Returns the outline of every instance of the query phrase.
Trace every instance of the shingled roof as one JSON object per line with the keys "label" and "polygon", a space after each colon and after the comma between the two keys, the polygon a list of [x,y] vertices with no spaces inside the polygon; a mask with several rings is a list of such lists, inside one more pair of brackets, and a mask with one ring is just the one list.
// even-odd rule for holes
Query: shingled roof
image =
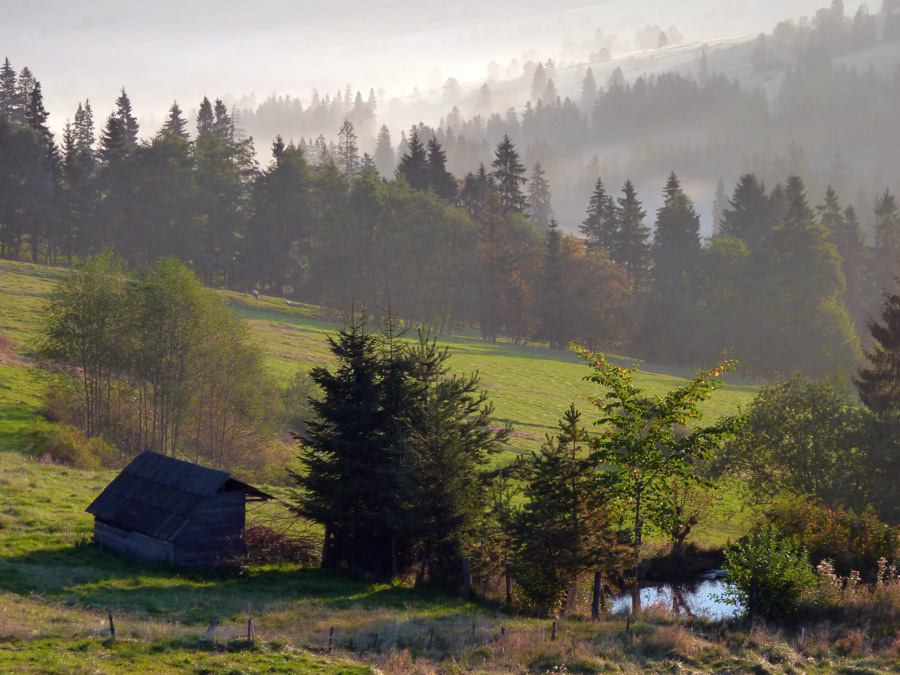
{"label": "shingled roof", "polygon": [[111,482],[86,510],[97,518],[121,529],[135,532],[166,541],[174,541],[196,507],[208,497],[223,491],[244,491],[248,498],[255,500],[271,499],[270,495],[233,478],[227,473],[159,454],[148,450],[141,453]]}

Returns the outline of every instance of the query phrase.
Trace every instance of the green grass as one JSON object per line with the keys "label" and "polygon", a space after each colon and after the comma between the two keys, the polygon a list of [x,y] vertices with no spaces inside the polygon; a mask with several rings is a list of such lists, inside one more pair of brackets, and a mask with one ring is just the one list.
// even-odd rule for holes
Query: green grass
{"label": "green grass", "polygon": [[[547,433],[555,432],[558,418],[571,401],[590,417],[591,407],[580,397],[598,393],[597,387],[582,380],[591,370],[571,352],[549,349],[541,346],[483,342],[473,336],[439,336],[440,342],[451,349],[450,367],[458,373],[478,372],[494,406],[497,421],[511,423],[515,430],[510,446],[517,452],[537,449]],[[335,329],[331,314],[316,307],[294,303],[286,305],[283,300],[263,297],[255,302],[249,295],[223,291],[223,296],[237,314],[247,320],[266,354],[269,367],[281,382],[286,382],[297,370],[332,363],[325,337]],[[52,286],[65,271],[17,262],[0,261],[0,290],[12,299],[0,309],[0,335],[4,334],[25,345],[36,336],[40,325],[41,309]],[[752,382],[733,377],[726,378],[727,386],[708,403],[703,411],[710,417],[734,413],[739,407],[748,405],[756,390]],[[661,394],[695,374],[689,370],[638,363],[640,371],[634,380],[650,394]],[[0,387],[14,387],[19,397],[8,394],[0,400],[0,410],[10,410],[21,403],[33,409],[37,390],[21,375],[14,374],[6,368],[0,370]],[[628,366],[635,361],[612,355],[613,362]]]}
{"label": "green grass", "polygon": [[[511,461],[513,455],[538,449],[547,435],[555,433],[558,418],[571,401],[583,412],[587,421],[594,419],[592,406],[582,397],[599,393],[598,386],[583,380],[591,371],[574,353],[535,345],[517,345],[507,342],[487,343],[472,335],[439,336],[440,343],[451,348],[450,367],[458,373],[479,373],[482,386],[489,394],[498,423],[510,422],[514,430],[506,451],[493,460],[497,465]],[[335,330],[335,314],[318,307],[263,296],[257,301],[247,294],[225,291],[220,293],[236,314],[246,320],[266,354],[268,367],[280,382],[286,383],[296,371],[333,363],[325,338]],[[37,337],[41,319],[41,311],[53,286],[67,271],[19,262],[0,261],[0,289],[6,296],[0,311],[0,335],[12,338],[22,350]],[[0,369],[0,449],[24,451],[25,443],[22,432],[40,411],[40,382],[25,360],[8,357]],[[697,536],[718,545],[745,532],[747,517],[734,490],[726,488],[716,509],[714,521],[698,529]],[[736,412],[741,407],[747,407],[757,391],[753,382],[731,375],[725,378],[726,387],[716,393],[703,409],[707,419]],[[662,394],[695,374],[690,370],[639,362],[635,383],[651,394]],[[609,359],[623,366],[636,361],[612,354]]]}
{"label": "green grass", "polygon": [[[490,661],[489,673],[505,658],[496,647],[501,626],[516,636],[519,662],[578,665],[578,659],[555,648],[528,646],[544,628],[537,620],[506,615],[493,606],[464,601],[454,594],[415,591],[405,585],[384,585],[292,565],[253,566],[236,576],[205,576],[133,563],[102,553],[89,544],[93,519],[83,511],[114,475],[112,471],[82,471],[30,461],[22,431],[39,415],[42,386],[27,358],[28,346],[37,334],[46,297],[66,271],[0,260],[0,289],[6,298],[0,309],[0,604],[0,672],[84,673],[103,672],[281,672],[362,673],[372,664],[388,672],[413,672],[419,659],[433,664],[421,672],[433,672],[440,661],[450,672],[479,670],[479,663]],[[537,448],[571,400],[589,415],[591,407],[579,398],[596,386],[582,380],[590,371],[574,354],[538,346],[485,343],[468,334],[440,338],[451,350],[450,366],[462,374],[478,371],[495,407],[497,421],[509,421],[515,429],[509,451],[499,461]],[[275,377],[284,383],[299,369],[332,363],[325,338],[335,328],[334,317],[319,308],[224,291],[223,298],[251,325]],[[735,492],[726,490],[713,524],[701,536],[718,541],[737,537],[745,526]],[[733,378],[707,409],[709,415],[727,414],[751,401],[753,384]],[[643,364],[636,382],[652,393],[662,393],[693,373]],[[248,606],[252,610],[257,639],[252,647],[244,642]],[[595,624],[572,622],[572,634],[590,641]],[[113,611],[118,627],[117,641],[109,640],[105,609]],[[279,502],[265,507],[270,517],[284,518],[285,508]],[[629,663],[631,672],[646,670],[638,653]],[[333,654],[324,654],[332,626],[336,635]],[[204,632],[212,618],[222,623],[211,638]],[[427,636],[433,628],[438,636],[426,655]],[[585,662],[614,664],[593,653]],[[275,486],[267,490],[285,498],[288,490]],[[470,640],[473,621],[480,628],[475,643]],[[249,514],[250,519],[266,515],[266,510]]]}

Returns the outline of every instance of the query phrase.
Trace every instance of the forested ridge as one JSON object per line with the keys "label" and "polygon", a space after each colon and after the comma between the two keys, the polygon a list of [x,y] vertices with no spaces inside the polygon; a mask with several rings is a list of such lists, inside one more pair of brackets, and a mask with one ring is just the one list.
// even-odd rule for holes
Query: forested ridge
{"label": "forested ridge", "polygon": [[[769,376],[799,368],[809,376],[852,371],[867,318],[879,309],[882,290],[890,286],[900,243],[900,216],[892,189],[885,187],[869,212],[859,213],[831,185],[820,203],[812,203],[800,175],[768,185],[753,171],[741,176],[730,196],[720,184],[716,202],[717,236],[702,241],[698,211],[673,170],[661,190],[662,207],[649,214],[630,179],[621,189],[597,175],[577,235],[563,234],[554,219],[552,187],[540,162],[529,170],[509,134],[500,138],[490,160],[457,177],[450,170],[442,141],[413,127],[390,181],[378,173],[376,159],[359,151],[356,130],[349,116],[341,125],[336,146],[313,150],[276,138],[267,165],[258,165],[252,139],[242,135],[235,114],[220,100],[203,99],[192,123],[174,102],[165,124],[144,141],[124,89],[107,120],[97,125],[89,101],[80,104],[59,142],[50,131],[40,83],[26,67],[16,74],[8,58],[0,71],[0,159],[4,184],[0,193],[0,256],[66,265],[110,247],[130,265],[139,266],[173,256],[187,263],[208,285],[265,292],[342,309],[366,307],[377,316],[384,307],[406,323],[448,332],[461,326],[477,327],[485,339],[539,340],[561,348],[571,341],[593,348],[618,348],[653,360],[688,365],[714,363],[722,357],[736,358],[745,372]],[[862,224],[870,223],[875,234],[867,245]]]}

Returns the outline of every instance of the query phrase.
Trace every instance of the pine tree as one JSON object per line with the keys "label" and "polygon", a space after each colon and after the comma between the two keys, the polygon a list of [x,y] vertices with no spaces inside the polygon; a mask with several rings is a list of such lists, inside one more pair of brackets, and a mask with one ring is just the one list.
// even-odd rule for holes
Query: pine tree
{"label": "pine tree", "polygon": [[618,228],[613,247],[613,260],[625,267],[631,277],[634,290],[645,290],[649,275],[651,260],[651,250],[649,240],[650,230],[643,223],[646,212],[642,210],[642,204],[638,199],[632,182],[628,179],[623,188],[623,197],[618,198]]}
{"label": "pine tree", "polygon": [[512,213],[524,213],[528,206],[526,199],[522,192],[522,188],[527,181],[524,175],[526,170],[520,159],[512,141],[508,135],[504,135],[496,149],[492,166],[494,170],[491,174],[495,182],[499,194],[501,207],[504,215]]}
{"label": "pine tree", "polygon": [[425,146],[420,138],[418,129],[412,128],[408,142],[408,149],[402,156],[396,171],[397,176],[403,176],[412,189],[423,190],[428,189],[428,160]]}
{"label": "pine tree", "polygon": [[602,182],[599,176],[590,199],[586,217],[579,229],[587,240],[589,248],[600,250],[611,256],[615,243],[618,227],[618,217],[615,203],[612,197],[607,194]]}

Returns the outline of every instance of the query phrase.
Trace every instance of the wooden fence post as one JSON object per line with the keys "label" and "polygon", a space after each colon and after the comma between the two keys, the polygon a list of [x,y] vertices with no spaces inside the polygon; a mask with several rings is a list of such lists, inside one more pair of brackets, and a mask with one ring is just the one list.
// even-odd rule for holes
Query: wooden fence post
{"label": "wooden fence post", "polygon": [[107,608],[108,617],[110,634],[111,639],[115,639],[116,635],[114,621],[112,611]]}
{"label": "wooden fence post", "polygon": [[332,646],[334,631],[335,630],[333,626],[331,626],[329,632],[328,645],[327,649],[329,654],[332,650]]}
{"label": "wooden fence post", "polygon": [[557,623],[554,619],[552,626],[551,641],[555,641],[556,639]]}

